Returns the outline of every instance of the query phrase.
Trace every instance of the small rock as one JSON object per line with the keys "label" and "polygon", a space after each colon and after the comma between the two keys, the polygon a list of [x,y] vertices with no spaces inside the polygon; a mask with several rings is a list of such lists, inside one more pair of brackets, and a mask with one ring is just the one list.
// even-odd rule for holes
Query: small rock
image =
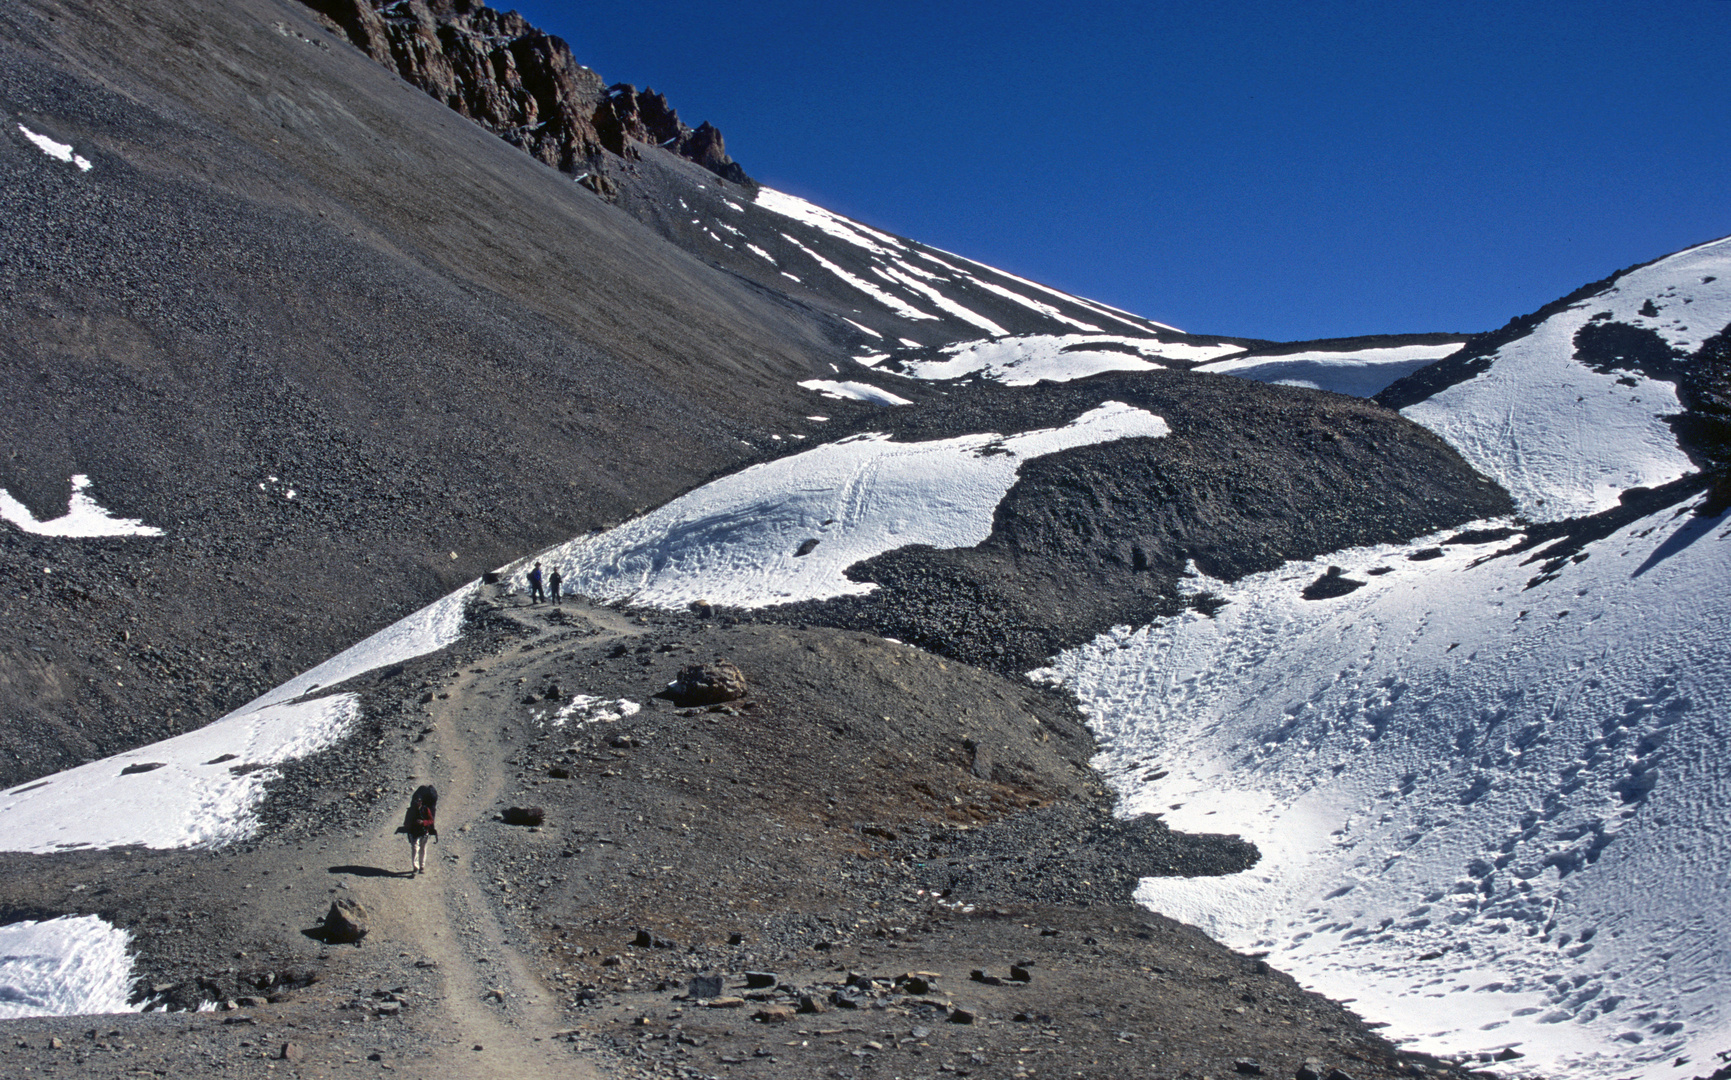
{"label": "small rock", "polygon": [[1322,1066],[1320,1062],[1314,1059],[1309,1059],[1302,1063],[1295,1074],[1295,1080],[1323,1080]]}
{"label": "small rock", "polygon": [[544,808],[538,807],[510,807],[505,809],[502,814],[503,821],[507,824],[519,826],[541,826],[544,821]]}
{"label": "small rock", "polygon": [[62,1049],[65,1045],[59,1037],[50,1037],[48,1043],[48,1047],[55,1050]]}
{"label": "small rock", "polygon": [[1029,1023],[1034,1022],[1035,1018],[1033,1014],[1026,1012],[1018,1012],[1012,1016],[1012,1021],[1018,1023]]}
{"label": "small rock", "polygon": [[707,1004],[709,1008],[739,1008],[744,1006],[745,1002],[743,998],[735,996],[722,996],[711,999]]}
{"label": "small rock", "polygon": [[972,1025],[975,1021],[975,1014],[967,1009],[959,1008],[955,1008],[950,1014],[947,1019],[949,1023]]}
{"label": "small rock", "polygon": [[796,1014],[795,1007],[784,1004],[777,1004],[764,1007],[753,1014],[753,1019],[762,1023],[779,1023],[791,1020]]}
{"label": "small rock", "polygon": [[1232,1063],[1236,1072],[1246,1075],[1257,1076],[1263,1075],[1263,1068],[1259,1062],[1249,1058],[1239,1058]]}
{"label": "small rock", "polygon": [[744,941],[743,934],[735,932],[729,934],[728,943],[731,946],[743,945]]}
{"label": "small rock", "polygon": [[975,969],[970,972],[970,980],[992,986],[1003,986],[1004,980],[998,977],[987,974],[983,969]]}
{"label": "small rock", "polygon": [[280,1049],[278,1059],[286,1061],[299,1061],[304,1059],[304,1052],[299,1045],[291,1042],[285,1042]]}
{"label": "small rock", "polygon": [[1020,965],[1012,965],[1010,969],[1010,979],[1014,981],[1026,983],[1031,981],[1031,973],[1027,968]]}
{"label": "small rock", "polygon": [[923,977],[915,975],[910,975],[903,978],[902,987],[905,993],[917,996],[923,996],[929,993],[931,988],[928,980]]}
{"label": "small rock", "polygon": [[1352,1076],[1344,1071],[1337,1068],[1330,1070],[1324,1080],[1353,1080]]}
{"label": "small rock", "polygon": [[1524,1057],[1523,1053],[1514,1049],[1513,1047],[1506,1047],[1494,1055],[1494,1060],[1501,1061],[1515,1060]]}
{"label": "small rock", "polygon": [[715,975],[693,977],[688,984],[687,995],[693,999],[710,999],[720,996],[723,983],[722,977]]}
{"label": "small rock", "polygon": [[769,989],[777,985],[778,979],[776,974],[768,972],[756,971],[749,971],[745,973],[746,989]]}
{"label": "small rock", "polygon": [[569,768],[561,766],[551,766],[548,771],[550,777],[556,779],[570,779],[572,774]]}
{"label": "small rock", "polygon": [[828,1006],[821,998],[808,994],[802,994],[799,999],[798,1012],[802,1014],[816,1014],[828,1012]]}
{"label": "small rock", "polygon": [[325,918],[323,928],[325,940],[329,943],[358,943],[368,932],[369,915],[365,907],[355,901],[345,898],[339,898],[333,901]]}

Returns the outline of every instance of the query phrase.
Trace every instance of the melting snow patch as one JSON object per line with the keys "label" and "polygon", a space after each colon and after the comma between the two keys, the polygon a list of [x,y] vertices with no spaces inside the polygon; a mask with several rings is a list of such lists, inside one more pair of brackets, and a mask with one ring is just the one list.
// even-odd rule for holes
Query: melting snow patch
{"label": "melting snow patch", "polygon": [[163,849],[218,844],[250,836],[256,825],[253,813],[276,764],[306,756],[336,743],[359,716],[359,699],[345,694],[305,702],[282,704],[233,713],[196,731],[52,775],[0,794],[0,850],[45,853],[72,848],[104,848],[134,844]]}
{"label": "melting snow patch", "polygon": [[977,545],[990,534],[994,514],[1024,461],[1070,448],[1132,437],[1161,437],[1170,430],[1159,416],[1116,402],[1107,402],[1064,427],[1006,436],[988,433],[920,443],[899,443],[882,434],[862,435],[755,466],[713,482],[642,517],[597,536],[572,541],[539,556],[548,566],[560,568],[570,589],[598,599],[674,608],[702,598],[721,605],[752,607],[867,593],[875,586],[846,578],[847,567],[889,550],[915,544],[949,548]]}
{"label": "melting snow patch", "polygon": [[[1352,550],[1208,588],[1226,602],[1213,619],[1193,613],[1137,630],[1119,628],[1034,674],[1074,689],[1106,749],[1097,763],[1117,780],[1127,813],[1159,811],[1175,829],[1241,833],[1262,849],[1258,866],[1230,878],[1144,879],[1138,899],[1244,950],[1262,950],[1306,985],[1390,1025],[1384,1033],[1417,1049],[1446,1054],[1519,1046],[1521,1071],[1541,1075],[1668,1077],[1678,1054],[1702,1061],[1731,1043],[1731,761],[1722,734],[1730,726],[1731,522],[1665,510],[1544,567],[1437,536],[1410,545]],[[1331,599],[1303,599],[1329,561],[1360,587]]]}
{"label": "melting snow patch", "polygon": [[641,712],[641,705],[627,699],[603,699],[587,695],[575,695],[572,700],[549,715],[544,712],[535,714],[535,719],[555,729],[586,726],[599,722],[611,722]]}
{"label": "melting snow patch", "polygon": [[37,1016],[65,1016],[138,1011],[126,1002],[132,981],[132,960],[127,950],[132,935],[92,915],[20,922],[0,927],[0,1020]]}
{"label": "melting snow patch", "polygon": [[[962,342],[942,348],[943,360],[902,360],[897,366],[899,373],[920,380],[949,380],[977,373],[1009,386],[1027,386],[1043,381],[1066,382],[1109,371],[1145,371],[1164,366],[1166,360],[1190,361],[1203,354],[1217,355],[1213,347],[1161,342],[1153,339],[1098,335],[1037,335]],[[1237,346],[1220,346],[1236,352]]]}
{"label": "melting snow patch", "polygon": [[902,250],[904,245],[893,237],[836,214],[799,198],[767,188],[760,188],[755,201],[758,206],[782,216],[796,220],[815,228],[834,238],[879,255],[892,256]]}
{"label": "melting snow patch", "polygon": [[1255,381],[1319,389],[1352,396],[1370,398],[1395,381],[1459,350],[1461,341],[1436,345],[1412,345],[1345,351],[1311,351],[1281,355],[1223,359],[1199,365],[1193,371],[1230,375]]}
{"label": "melting snow patch", "polygon": [[798,384],[803,388],[815,391],[826,397],[838,400],[855,400],[889,406],[899,406],[912,404],[909,400],[869,384],[849,381],[819,380],[806,380]]}
{"label": "melting snow patch", "polygon": [[47,155],[62,162],[75,165],[80,171],[89,171],[93,165],[88,159],[74,153],[72,145],[59,142],[48,136],[37,133],[20,123],[16,126],[26,139]]}
{"label": "melting snow patch", "polygon": [[913,320],[936,320],[936,316],[920,310],[875,285],[848,272],[786,234],[782,236],[816,262],[823,268],[857,290],[864,293],[901,317]]}
{"label": "melting snow patch", "polygon": [[86,474],[78,474],[71,477],[71,494],[66,515],[45,521],[38,521],[28,509],[4,489],[0,489],[0,519],[10,522],[22,530],[37,535],[73,538],[124,536],[162,536],[164,530],[143,524],[142,520],[119,518],[100,506],[87,492],[91,482]]}

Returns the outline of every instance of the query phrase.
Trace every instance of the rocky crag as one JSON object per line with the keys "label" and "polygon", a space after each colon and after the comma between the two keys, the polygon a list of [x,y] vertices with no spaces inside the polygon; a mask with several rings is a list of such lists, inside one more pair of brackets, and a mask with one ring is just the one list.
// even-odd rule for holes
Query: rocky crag
{"label": "rocky crag", "polygon": [[663,147],[734,183],[750,183],[744,169],[727,154],[721,132],[706,121],[695,129],[684,123],[664,95],[623,83],[607,86],[599,74],[576,61],[564,40],[537,29],[516,12],[501,12],[470,0],[307,0],[308,4],[341,30],[356,46],[438,100],[549,165],[573,175],[589,174],[603,153],[633,160],[640,157],[639,144]]}

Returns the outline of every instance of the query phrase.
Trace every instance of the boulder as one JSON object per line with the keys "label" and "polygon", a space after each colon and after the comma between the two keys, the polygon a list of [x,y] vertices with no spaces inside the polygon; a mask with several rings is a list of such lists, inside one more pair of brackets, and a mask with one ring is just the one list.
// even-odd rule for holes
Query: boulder
{"label": "boulder", "polygon": [[718,704],[739,699],[747,693],[747,683],[740,669],[728,661],[717,661],[685,667],[663,693],[677,705],[683,707]]}
{"label": "boulder", "polygon": [[691,999],[712,999],[720,996],[723,984],[723,978],[717,974],[707,976],[695,976],[689,981],[687,993]]}
{"label": "boulder", "polygon": [[502,819],[506,824],[522,826],[540,826],[544,820],[544,808],[538,807],[508,807],[502,813]]}
{"label": "boulder", "polygon": [[327,943],[358,943],[368,932],[369,915],[365,907],[357,902],[344,898],[338,898],[332,902],[323,924],[324,935]]}

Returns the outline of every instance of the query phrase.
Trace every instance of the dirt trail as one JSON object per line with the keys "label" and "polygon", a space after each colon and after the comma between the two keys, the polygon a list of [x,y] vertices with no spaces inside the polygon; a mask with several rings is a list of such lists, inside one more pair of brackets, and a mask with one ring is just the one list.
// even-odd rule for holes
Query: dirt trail
{"label": "dirt trail", "polygon": [[[431,1072],[482,1078],[598,1077],[603,1074],[552,1037],[566,1025],[554,992],[540,980],[487,900],[474,855],[479,825],[496,813],[506,789],[510,767],[503,749],[489,731],[496,706],[479,688],[504,676],[490,660],[480,669],[465,671],[448,683],[447,696],[430,703],[432,733],[419,746],[412,772],[416,783],[433,783],[440,791],[439,840],[428,847],[426,872],[414,878],[381,875],[354,882],[353,892],[374,914],[367,947],[395,948],[437,968],[442,986],[437,1044],[429,1047]],[[567,603],[566,616],[593,624],[603,637],[634,637],[641,630],[625,616],[607,609]],[[377,867],[395,872],[409,866],[409,846],[404,838],[379,828],[363,854]],[[528,629],[541,633],[549,627],[507,607],[500,611]]]}

